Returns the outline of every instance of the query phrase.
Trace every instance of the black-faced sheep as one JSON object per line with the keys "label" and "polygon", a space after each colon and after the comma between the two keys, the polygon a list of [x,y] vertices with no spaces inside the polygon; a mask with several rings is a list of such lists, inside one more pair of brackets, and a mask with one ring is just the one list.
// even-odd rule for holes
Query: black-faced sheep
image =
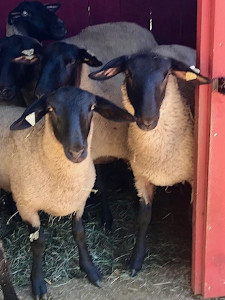
{"label": "black-faced sheep", "polygon": [[[35,93],[37,97],[47,94],[57,88],[64,85],[86,86],[86,89],[90,82],[89,90],[95,89],[94,85],[101,96],[108,94],[110,99],[117,103],[120,98],[122,100],[120,89],[120,81],[110,89],[105,88],[105,86],[96,85],[94,82],[88,79],[89,68],[99,66],[100,64],[96,57],[85,50],[74,45],[61,42],[56,42],[44,48],[43,53],[41,76],[38,82]],[[127,159],[128,155],[127,150],[127,133],[128,125],[124,123],[112,123],[98,115],[94,115],[94,130],[91,150],[93,159],[95,163],[102,163],[102,159],[107,160],[115,158]],[[107,200],[103,195],[102,200],[104,213],[102,215],[102,222],[105,229],[110,231],[112,224],[112,216],[108,206],[106,204]],[[103,185],[98,179],[100,174],[98,165],[97,167],[97,188],[102,196],[104,193]],[[123,106],[121,102],[119,106]]]}
{"label": "black-faced sheep", "polygon": [[[98,82],[93,82],[87,79],[87,76],[91,70],[91,61],[86,58],[86,64],[81,65],[83,59],[81,53],[82,53],[77,46],[60,42],[48,46],[44,51],[42,65],[42,73],[36,88],[36,95],[39,97],[51,91],[60,86],[67,85],[75,85],[103,96],[107,95],[109,99],[118,105],[122,107],[122,100],[120,88],[122,81],[122,76],[116,77],[109,81],[104,83]],[[114,23],[91,26],[85,29],[77,36],[67,39],[66,42],[73,43],[87,47],[94,51],[104,61],[116,54],[131,53],[145,49],[150,49],[153,47],[155,51],[165,51],[167,47],[167,53],[177,56],[183,59],[188,56],[188,63],[194,64],[195,58],[195,50],[186,47],[177,45],[160,46],[155,47],[156,43],[151,33],[145,29],[133,23],[121,22],[119,23]],[[95,163],[102,163],[103,159],[107,158],[119,158],[128,160],[127,133],[127,124],[116,124],[113,126],[106,120],[100,116],[96,116],[92,146],[92,153]],[[111,229],[112,219],[108,208],[107,214],[103,214],[103,222],[107,229]],[[101,147],[103,140],[105,146]],[[115,34],[120,30],[120,35]]]}
{"label": "black-faced sheep", "polygon": [[66,34],[66,30],[63,21],[54,13],[59,9],[62,4],[43,4],[38,1],[25,1],[20,3],[17,7],[10,12],[8,16],[8,20],[6,28],[6,35],[10,36],[14,34],[33,37],[39,41],[48,40],[58,40],[64,38]]}
{"label": "black-faced sheep", "polygon": [[11,105],[25,106],[34,101],[34,92],[36,84],[38,79],[39,74],[40,62],[39,64],[42,49],[41,45],[36,41],[28,37],[16,35],[11,36],[3,38],[0,42],[0,103],[4,105],[12,104]]}
{"label": "black-faced sheep", "polygon": [[[42,210],[54,216],[63,216],[77,212],[73,219],[73,234],[78,246],[80,267],[85,271],[90,281],[96,285],[100,285],[101,276],[92,262],[88,252],[85,240],[85,235],[81,219],[86,201],[94,184],[95,178],[95,171],[90,152],[92,133],[92,119],[94,110],[110,120],[132,122],[134,118],[129,113],[106,100],[90,93],[73,87],[64,87],[51,94],[47,97],[43,97],[35,102],[23,112],[23,108],[15,107],[1,107],[0,114],[0,155],[1,159],[0,176],[0,187],[12,193],[21,217],[29,226],[31,246],[33,257],[31,277],[33,292],[37,299],[46,295],[46,287],[42,267],[42,257],[45,247],[44,236],[40,224],[38,212]],[[38,122],[45,115],[45,120]]]}
{"label": "black-faced sheep", "polygon": [[207,78],[196,73],[186,65],[178,61],[171,58],[167,58],[151,52],[136,55],[119,57],[106,64],[101,70],[91,73],[90,78],[98,80],[105,80],[110,78],[121,72],[125,72],[125,79],[122,87],[123,101],[124,105],[130,113],[134,114],[136,118],[136,123],[129,126],[128,135],[129,160],[135,179],[135,183],[140,199],[140,206],[138,218],[138,228],[137,239],[133,251],[130,264],[131,274],[134,275],[141,269],[146,247],[146,233],[148,225],[151,219],[151,208],[154,195],[155,186],[170,186],[180,182],[188,181],[192,186],[193,182],[193,119],[190,112],[190,106],[182,96],[177,83],[177,78],[184,80],[190,84],[205,84],[211,81]]}
{"label": "black-faced sheep", "polygon": [[4,297],[4,300],[18,300],[16,293],[12,284],[8,263],[6,258],[1,240],[0,241],[0,285],[2,289]]}

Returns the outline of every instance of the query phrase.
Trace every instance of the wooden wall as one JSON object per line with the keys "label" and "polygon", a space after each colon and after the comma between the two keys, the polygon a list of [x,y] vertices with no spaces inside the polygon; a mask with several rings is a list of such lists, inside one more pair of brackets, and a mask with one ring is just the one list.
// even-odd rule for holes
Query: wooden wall
{"label": "wooden wall", "polygon": [[[93,25],[106,22],[127,21],[132,21],[148,29],[151,16],[153,19],[153,33],[159,43],[176,43],[185,45],[195,47],[196,31],[196,4],[197,0],[111,0],[61,0],[59,2],[63,5],[58,12],[58,14],[64,21],[68,30],[68,37],[77,34],[82,29],[89,25]],[[0,1],[0,37],[5,36],[5,28],[8,12],[11,10],[21,2],[21,0],[11,0],[9,1]],[[58,2],[55,0],[40,0],[44,3],[53,3]]]}

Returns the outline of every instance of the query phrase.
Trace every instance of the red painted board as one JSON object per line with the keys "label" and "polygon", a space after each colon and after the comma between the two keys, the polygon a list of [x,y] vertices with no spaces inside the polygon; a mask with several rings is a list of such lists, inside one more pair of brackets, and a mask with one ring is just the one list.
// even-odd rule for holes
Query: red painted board
{"label": "red painted board", "polygon": [[[192,285],[195,293],[200,293],[207,298],[212,298],[225,296],[225,202],[224,198],[225,186],[225,129],[225,96],[212,89],[206,87],[200,89],[198,111],[198,129],[197,134],[198,138],[197,165],[197,177],[196,198],[194,202],[194,218],[193,239],[193,258]],[[225,77],[225,65],[224,61],[225,53],[224,16],[225,6],[225,2],[220,0],[198,0],[198,7],[198,52],[200,60],[200,64],[210,77]],[[201,129],[201,120],[205,120],[203,127]]]}
{"label": "red painted board", "polygon": [[109,0],[105,1],[99,0],[89,0],[90,10],[90,25],[101,24],[101,23],[122,21],[121,20],[120,1],[121,0]]}
{"label": "red painted board", "polygon": [[211,117],[210,140],[209,165],[208,184],[208,191],[207,214],[206,222],[205,251],[205,257],[204,262],[205,266],[204,271],[204,280],[203,293],[204,297],[216,297],[225,296],[225,219],[225,144],[225,96],[217,92],[213,92],[211,104]]}
{"label": "red painted board", "polygon": [[[195,177],[193,195],[193,207],[192,254],[192,288],[195,294],[202,294],[203,270],[203,264],[205,241],[205,220],[207,197],[208,175],[208,158],[210,119],[211,86],[200,86],[197,90],[196,96],[195,117]],[[211,0],[198,0],[197,41],[197,67],[200,67],[201,73],[206,76],[210,76],[210,63],[209,59],[210,55],[210,48],[211,8]]]}
{"label": "red painted board", "polygon": [[[60,1],[54,0],[48,0],[44,1],[42,0],[39,2],[46,3],[55,3],[59,2],[59,3],[63,4],[56,14],[64,21],[68,32],[66,36],[71,36],[76,34],[82,29],[89,25],[88,6],[88,0],[64,0]],[[0,37],[5,36],[5,29],[8,13],[18,5],[22,0],[11,0],[9,1],[0,1],[0,16],[1,14],[0,23]]]}
{"label": "red painted board", "polygon": [[188,46],[195,48],[196,42],[196,18],[197,4],[197,0],[151,0],[152,11],[153,21],[153,32],[159,44],[180,44]]}
{"label": "red painted board", "polygon": [[109,0],[105,1],[99,0],[89,0],[90,8],[90,23],[91,25],[109,22],[126,21],[134,22],[146,28],[149,28],[149,24],[151,5],[151,0]]}
{"label": "red painted board", "polygon": [[[209,156],[208,189],[208,197],[206,214],[205,233],[205,245],[204,268],[203,293],[204,297],[214,297],[225,296],[225,209],[225,200],[224,196],[225,188],[225,118],[225,96],[215,91],[211,94],[211,120],[210,133]],[[224,60],[225,54],[225,38],[224,31],[225,21],[224,16],[225,6],[225,2],[220,0],[212,0],[211,34],[212,38],[210,59],[211,63],[211,72],[213,77],[225,77],[225,64]]]}
{"label": "red painted board", "polygon": [[150,13],[151,11],[151,0],[129,0],[131,1],[124,0],[120,0],[121,6],[121,20],[133,22],[135,22],[145,28],[149,29],[149,21],[151,17]]}
{"label": "red painted board", "polygon": [[[72,36],[80,32],[81,30],[89,25],[88,3],[88,0],[58,0],[62,5],[57,14],[65,23],[67,30],[67,37]],[[53,3],[58,1],[54,0],[47,0],[45,1],[41,1],[47,3]]]}

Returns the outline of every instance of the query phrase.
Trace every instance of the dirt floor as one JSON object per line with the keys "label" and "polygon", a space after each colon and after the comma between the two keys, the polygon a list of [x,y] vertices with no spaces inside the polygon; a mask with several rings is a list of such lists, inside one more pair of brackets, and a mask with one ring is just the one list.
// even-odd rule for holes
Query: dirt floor
{"label": "dirt floor", "polygon": [[[67,218],[51,221],[44,214],[42,222],[46,237],[46,253],[44,259],[45,272],[48,285],[49,298],[57,300],[70,300],[74,299],[91,300],[140,300],[145,299],[162,300],[202,299],[202,297],[193,295],[191,289],[191,226],[190,187],[178,185],[172,188],[158,188],[154,204],[152,221],[149,227],[148,238],[148,249],[142,271],[134,278],[130,277],[127,268],[129,258],[134,241],[135,225],[135,220],[137,209],[137,200],[130,173],[124,172],[124,166],[120,166],[122,175],[119,180],[113,166],[109,177],[107,192],[114,217],[113,231],[109,234],[102,231],[100,221],[100,204],[90,206],[86,211],[86,218],[85,225],[89,249],[95,263],[104,275],[101,289],[92,286],[79,269],[77,261],[78,257],[75,246],[70,233],[70,220]],[[20,299],[32,299],[29,285],[30,259],[26,228],[20,221],[12,220],[9,225],[5,225],[9,217],[2,205],[0,220],[2,238],[11,264],[12,276]],[[0,300],[4,299],[0,293]]]}

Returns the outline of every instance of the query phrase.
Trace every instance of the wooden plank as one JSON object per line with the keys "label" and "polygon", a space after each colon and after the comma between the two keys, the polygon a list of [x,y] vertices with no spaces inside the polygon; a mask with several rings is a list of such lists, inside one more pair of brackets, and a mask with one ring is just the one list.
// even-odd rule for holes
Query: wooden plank
{"label": "wooden plank", "polygon": [[159,44],[181,44],[195,48],[196,42],[196,18],[197,0],[160,0],[162,1],[155,0],[151,0],[152,13],[153,19],[153,32]]}
{"label": "wooden plank", "polygon": [[212,93],[211,114],[210,143],[209,161],[208,188],[207,216],[206,223],[205,250],[203,288],[203,296],[208,298],[211,297],[218,297],[225,296],[225,246],[224,248],[225,240],[225,202],[224,198],[225,192],[225,159],[224,155],[225,151],[225,96],[217,92]]}
{"label": "wooden plank", "polygon": [[[67,29],[67,37],[68,37],[72,36],[80,32],[81,30],[89,25],[88,0],[65,0],[61,1],[62,5],[57,14],[65,23],[65,25]],[[50,1],[48,0],[47,3],[53,3],[58,1],[52,0]],[[42,2],[47,2],[42,0]]]}
{"label": "wooden plank", "polygon": [[[208,160],[210,113],[210,86],[202,86],[197,90],[196,97],[196,105],[195,109],[196,113],[195,120],[196,118],[195,127],[195,149],[196,156],[195,164],[196,168],[195,173],[195,183],[193,193],[193,218],[192,251],[192,288],[195,294],[202,294],[203,268],[203,263],[205,235],[205,217],[207,197],[208,175]],[[202,74],[209,76],[210,74],[209,58],[210,54],[210,40],[211,0],[198,0],[198,10],[197,33],[197,66],[200,67]]]}
{"label": "wooden plank", "polygon": [[[225,151],[225,96],[215,91],[212,93],[211,100],[211,117],[210,136],[209,159],[208,186],[208,196],[206,222],[205,229],[206,229],[204,266],[203,297],[216,297],[225,296],[225,216],[225,203],[224,199],[225,189],[225,159],[224,155]],[[225,2],[220,0],[212,0],[211,37],[212,35],[211,52],[211,57],[210,57],[212,77],[218,77],[225,76],[225,65],[224,61],[225,53],[225,45],[224,26],[225,21],[224,16],[225,6]]]}
{"label": "wooden plank", "polygon": [[90,10],[90,25],[101,24],[101,23],[112,22],[116,22],[121,20],[120,0],[109,0],[105,1],[99,0],[89,0]]}
{"label": "wooden plank", "polygon": [[126,21],[134,22],[148,29],[149,29],[149,22],[151,15],[150,16],[151,8],[151,0],[129,0],[131,1],[124,0],[120,0],[121,12],[121,20]]}

